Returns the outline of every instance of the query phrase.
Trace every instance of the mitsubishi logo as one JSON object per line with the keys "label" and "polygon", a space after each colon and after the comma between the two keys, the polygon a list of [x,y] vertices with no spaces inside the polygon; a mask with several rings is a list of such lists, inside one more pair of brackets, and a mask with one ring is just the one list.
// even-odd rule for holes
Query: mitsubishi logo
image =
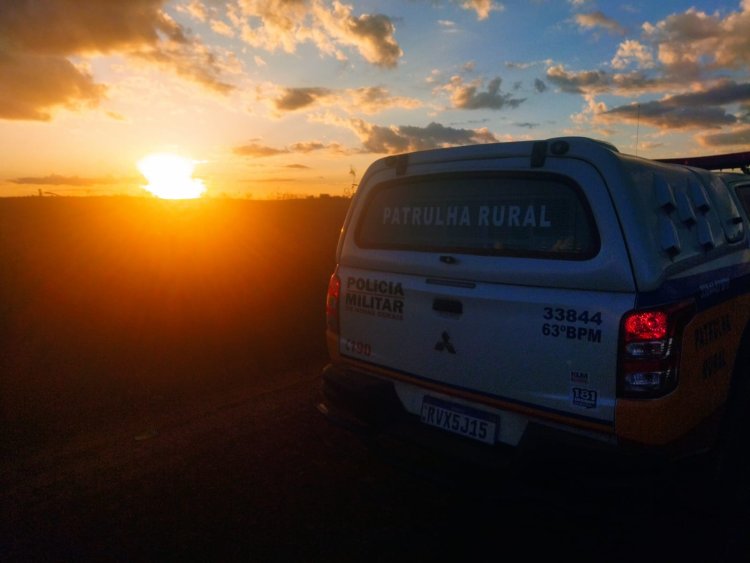
{"label": "mitsubishi logo", "polygon": [[456,350],[451,343],[449,334],[445,331],[443,331],[440,339],[435,345],[435,350],[440,351],[446,350],[452,354],[456,354]]}

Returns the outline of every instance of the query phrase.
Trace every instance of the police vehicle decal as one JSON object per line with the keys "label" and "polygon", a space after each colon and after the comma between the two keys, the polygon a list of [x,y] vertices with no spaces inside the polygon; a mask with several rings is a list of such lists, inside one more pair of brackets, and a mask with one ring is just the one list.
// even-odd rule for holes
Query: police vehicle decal
{"label": "police vehicle decal", "polygon": [[401,283],[375,278],[354,276],[348,276],[345,282],[345,294],[344,307],[349,311],[361,314],[371,315],[386,319],[403,320],[404,304],[404,292]]}
{"label": "police vehicle decal", "polygon": [[692,297],[699,297],[697,304],[699,308],[709,306],[721,301],[744,295],[750,290],[750,263],[740,263],[718,269],[666,281],[659,289],[649,292],[642,292],[637,295],[637,307],[649,307],[662,305],[682,299]]}

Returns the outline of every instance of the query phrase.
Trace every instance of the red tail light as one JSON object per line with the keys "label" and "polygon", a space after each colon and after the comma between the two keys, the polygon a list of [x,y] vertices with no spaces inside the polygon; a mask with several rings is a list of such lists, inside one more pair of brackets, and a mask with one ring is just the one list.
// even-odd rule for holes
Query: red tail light
{"label": "red tail light", "polygon": [[326,300],[326,317],[327,329],[337,334],[339,330],[339,303],[341,282],[336,272],[334,272],[329,281]]}
{"label": "red tail light", "polygon": [[665,395],[676,388],[678,379],[679,347],[682,333],[693,312],[692,302],[684,302],[674,306],[655,309],[631,311],[623,317],[621,325],[618,382],[618,396],[636,398],[653,398]]}
{"label": "red tail light", "polygon": [[668,330],[668,315],[663,311],[646,311],[642,312],[633,312],[626,316],[624,325],[626,341],[656,340],[665,338]]}

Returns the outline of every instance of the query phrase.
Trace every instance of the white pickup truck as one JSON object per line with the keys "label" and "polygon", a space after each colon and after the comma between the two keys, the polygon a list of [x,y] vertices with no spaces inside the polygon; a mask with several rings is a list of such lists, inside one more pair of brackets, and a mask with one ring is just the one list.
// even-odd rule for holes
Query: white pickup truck
{"label": "white pickup truck", "polygon": [[386,157],[373,163],[362,179],[343,226],[327,297],[327,340],[331,362],[323,371],[323,411],[335,420],[347,419],[396,436],[417,428],[448,442],[458,436],[488,449],[518,445],[545,430],[612,450],[677,455],[713,451],[718,479],[726,484],[733,473],[749,470],[745,448],[750,408],[750,330],[750,251],[747,215],[734,189],[750,179],[740,174],[731,178],[700,168],[625,155],[609,144],[585,138],[566,138],[447,148]]}

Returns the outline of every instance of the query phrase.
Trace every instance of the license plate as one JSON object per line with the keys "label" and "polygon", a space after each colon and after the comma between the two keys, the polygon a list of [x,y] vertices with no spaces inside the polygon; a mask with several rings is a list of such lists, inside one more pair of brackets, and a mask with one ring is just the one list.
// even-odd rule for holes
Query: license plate
{"label": "license plate", "polygon": [[497,417],[479,410],[446,401],[429,396],[425,396],[422,403],[421,418],[422,423],[489,444],[494,444],[498,423]]}

